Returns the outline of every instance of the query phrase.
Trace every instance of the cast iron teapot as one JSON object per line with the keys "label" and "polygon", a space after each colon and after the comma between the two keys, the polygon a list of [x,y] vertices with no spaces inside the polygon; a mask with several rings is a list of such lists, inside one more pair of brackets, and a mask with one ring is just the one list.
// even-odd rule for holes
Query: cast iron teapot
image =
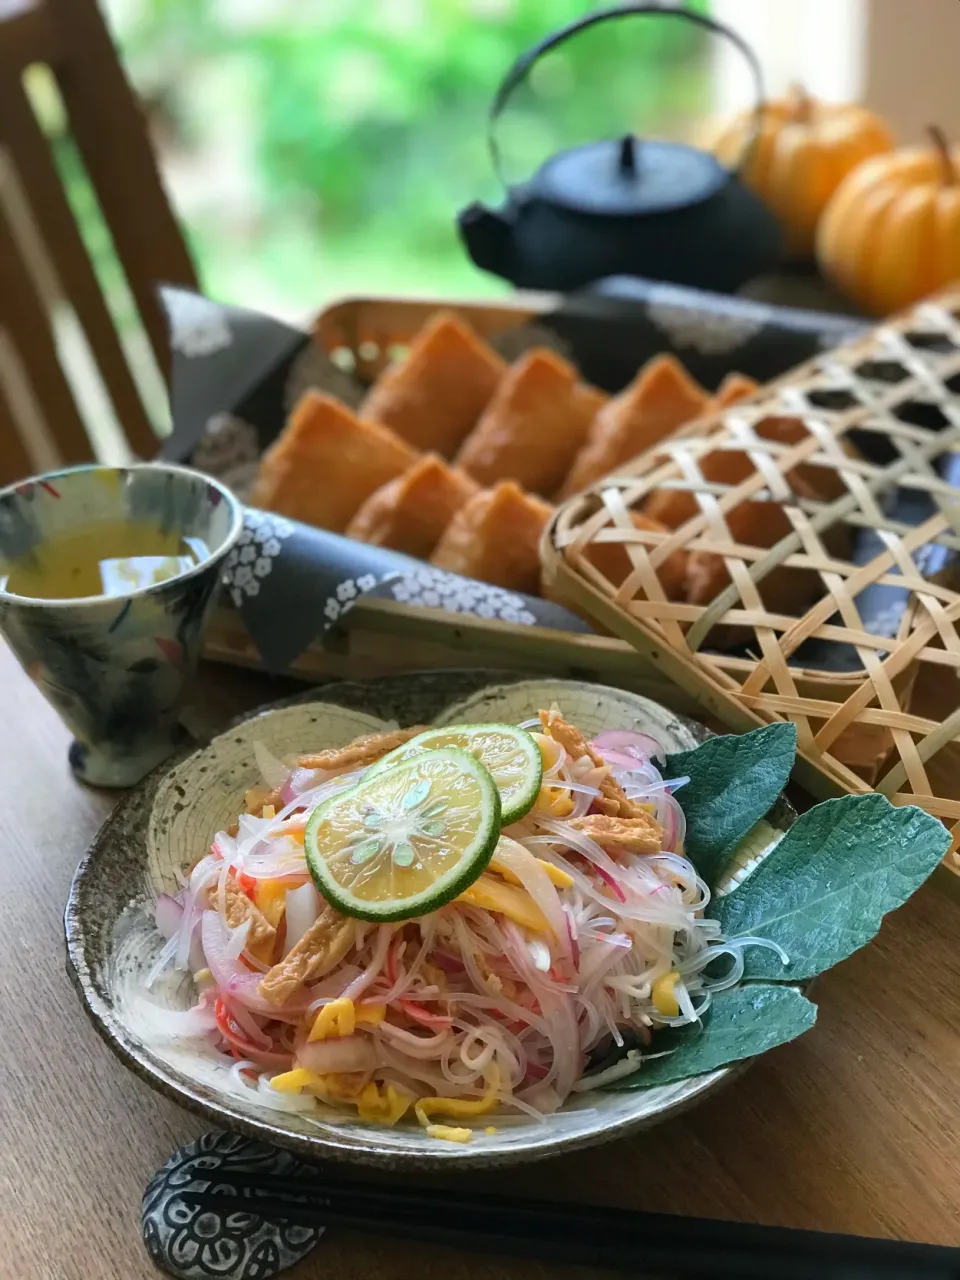
{"label": "cast iron teapot", "polygon": [[720,292],[732,292],[779,261],[780,232],[776,220],[755,195],[711,154],[681,143],[640,139],[630,134],[565,150],[547,160],[528,183],[511,187],[503,179],[496,124],[508,100],[538,59],[573,35],[599,23],[627,15],[693,23],[733,42],[749,63],[757,95],[754,132],[738,167],[744,164],[760,128],[764,96],[761,71],[754,53],[735,31],[694,12],[648,4],[633,4],[592,13],[547,37],[513,63],[493,100],[487,134],[494,169],[506,189],[507,200],[496,210],[475,202],[458,214],[458,228],[468,252],[478,266],[522,288],[566,292],[611,275],[634,275]]}

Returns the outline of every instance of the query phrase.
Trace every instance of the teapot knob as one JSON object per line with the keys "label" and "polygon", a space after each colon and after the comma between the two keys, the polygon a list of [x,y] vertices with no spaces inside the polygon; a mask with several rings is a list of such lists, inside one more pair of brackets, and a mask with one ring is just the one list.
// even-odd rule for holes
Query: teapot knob
{"label": "teapot knob", "polygon": [[618,161],[618,168],[621,173],[628,176],[633,176],[637,171],[637,164],[638,158],[637,153],[639,141],[634,135],[628,134],[621,138]]}

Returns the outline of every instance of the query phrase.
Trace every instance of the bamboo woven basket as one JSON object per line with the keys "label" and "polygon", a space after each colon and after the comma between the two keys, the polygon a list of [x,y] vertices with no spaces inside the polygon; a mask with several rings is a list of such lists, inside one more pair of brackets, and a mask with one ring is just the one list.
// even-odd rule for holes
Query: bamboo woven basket
{"label": "bamboo woven basket", "polygon": [[[960,289],[920,305],[856,342],[814,359],[735,407],[682,430],[558,510],[543,539],[544,566],[551,594],[632,643],[641,655],[735,731],[787,718],[799,728],[799,781],[817,796],[879,789],[896,804],[918,803],[960,835],[960,578],[960,505],[957,491],[937,472],[937,459],[960,449]],[[904,599],[891,634],[871,634],[857,610],[860,592],[876,586],[900,588]],[[690,587],[670,600],[661,579],[663,565],[675,553],[689,554],[686,583],[695,564],[718,584],[711,596],[691,602]],[[657,493],[689,494],[680,523],[664,531],[636,527],[632,518]],[[843,675],[796,661],[812,641],[841,645],[857,655],[859,670]],[[623,581],[614,581],[592,561],[598,546],[621,543],[631,566]],[[893,496],[907,493],[927,508],[916,525],[888,514]],[[747,478],[727,484],[705,478],[724,469],[720,454],[739,454]],[[860,564],[851,559],[850,540],[862,530],[875,531],[877,552]],[[771,428],[783,417],[792,420],[796,444],[770,439]],[[938,557],[945,565],[936,576],[924,576],[923,566]],[[733,636],[740,641],[731,653],[716,639]]]}

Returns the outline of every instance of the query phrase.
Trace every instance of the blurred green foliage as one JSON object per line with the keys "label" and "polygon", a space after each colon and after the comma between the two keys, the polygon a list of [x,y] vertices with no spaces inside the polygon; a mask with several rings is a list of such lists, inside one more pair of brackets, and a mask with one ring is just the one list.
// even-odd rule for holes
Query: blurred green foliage
{"label": "blurred green foliage", "polygon": [[[484,278],[469,265],[455,236],[456,210],[476,198],[498,198],[486,143],[486,114],[499,81],[517,56],[548,33],[598,7],[580,0],[391,0],[114,0],[114,26],[131,78],[166,121],[165,135],[179,154],[213,154],[228,133],[251,169],[247,208],[209,205],[188,217],[196,251],[209,288],[240,301],[250,271],[272,273],[276,285],[295,305],[350,286],[442,290],[479,286]],[[702,108],[705,38],[693,25],[669,15],[607,22],[580,36],[541,62],[504,117],[502,142],[510,180],[521,179],[558,148],[626,131],[667,132]],[[693,0],[691,7],[706,10],[706,0]]]}

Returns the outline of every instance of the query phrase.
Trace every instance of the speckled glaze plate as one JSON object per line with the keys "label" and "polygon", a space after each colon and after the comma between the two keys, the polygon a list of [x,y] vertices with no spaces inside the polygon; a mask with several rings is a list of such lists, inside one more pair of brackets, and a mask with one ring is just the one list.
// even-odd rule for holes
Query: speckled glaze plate
{"label": "speckled glaze plate", "polygon": [[[336,1158],[380,1167],[491,1166],[545,1157],[629,1134],[691,1105],[743,1067],[727,1068],[693,1079],[645,1091],[579,1094],[545,1123],[514,1123],[464,1145],[438,1142],[410,1125],[389,1129],[367,1125],[329,1108],[311,1116],[274,1112],[233,1091],[220,1058],[196,1040],[172,1038],[160,1029],[142,995],[143,979],[163,944],[153,922],[152,902],[157,893],[177,890],[176,872],[202,856],[216,831],[232,822],[242,808],[244,791],[260,781],[251,746],[258,739],[277,755],[340,745],[391,720],[405,725],[499,719],[518,723],[555,702],[587,734],[628,726],[652,733],[670,751],[688,749],[707,735],[705,730],[638,695],[591,684],[559,680],[531,680],[498,673],[443,671],[358,683],[341,683],[251,716],[200,749],[160,768],[118,803],[76,872],[65,914],[68,967],[94,1024],[122,1061],[152,1086],[220,1126],[286,1146],[307,1159]],[[196,1000],[191,978],[170,974],[154,985],[149,1000],[172,1009],[184,1009]]]}

